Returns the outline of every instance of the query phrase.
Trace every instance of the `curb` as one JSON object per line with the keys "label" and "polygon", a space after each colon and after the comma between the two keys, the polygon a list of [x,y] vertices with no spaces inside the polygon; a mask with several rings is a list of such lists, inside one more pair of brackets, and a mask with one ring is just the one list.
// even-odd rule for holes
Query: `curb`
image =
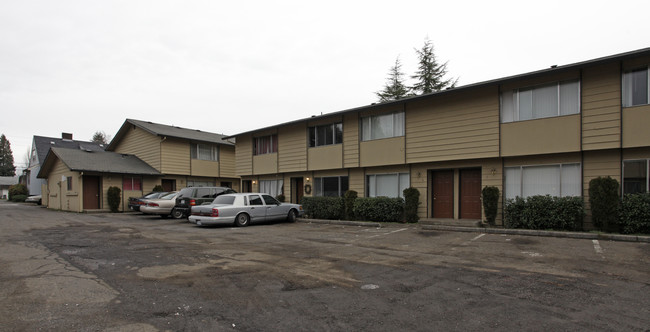
{"label": "curb", "polygon": [[650,243],[650,236],[623,235],[619,234],[604,234],[596,233],[574,232],[549,231],[539,230],[511,229],[484,228],[472,227],[464,227],[433,225],[422,225],[422,230],[458,231],[456,232],[471,232],[493,234],[502,234],[519,235],[532,236],[581,239],[591,239],[615,241],[626,242],[639,242]]}
{"label": "curb", "polygon": [[339,220],[312,219],[298,218],[297,220],[298,222],[309,223],[328,224],[339,225],[352,226],[371,227],[380,228],[385,227],[380,224],[382,223],[374,222],[353,221]]}

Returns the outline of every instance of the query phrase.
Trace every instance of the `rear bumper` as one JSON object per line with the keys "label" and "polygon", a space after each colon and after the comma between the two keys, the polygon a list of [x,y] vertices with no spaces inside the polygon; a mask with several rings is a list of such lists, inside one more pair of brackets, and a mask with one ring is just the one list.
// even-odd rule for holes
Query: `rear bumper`
{"label": "rear bumper", "polygon": [[188,218],[189,221],[199,226],[206,225],[223,225],[234,224],[234,218],[230,217],[229,218],[217,217],[200,216],[194,215],[190,215]]}

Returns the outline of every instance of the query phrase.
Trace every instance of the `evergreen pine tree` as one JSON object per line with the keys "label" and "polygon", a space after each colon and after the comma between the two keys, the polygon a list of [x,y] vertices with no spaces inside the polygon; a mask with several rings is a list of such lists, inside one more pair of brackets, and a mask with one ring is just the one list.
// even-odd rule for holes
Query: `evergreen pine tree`
{"label": "evergreen pine tree", "polygon": [[93,136],[91,141],[95,143],[102,144],[108,144],[108,140],[109,140],[106,134],[102,131],[96,131]]}
{"label": "evergreen pine tree", "polygon": [[0,176],[15,176],[15,172],[16,168],[14,165],[14,160],[10,145],[10,143],[7,139],[3,133],[0,137]]}
{"label": "evergreen pine tree", "polygon": [[396,100],[403,98],[409,93],[408,88],[404,85],[404,81],[403,77],[404,75],[401,71],[401,63],[399,57],[395,60],[395,64],[390,70],[386,85],[382,91],[376,92],[380,102]]}
{"label": "evergreen pine tree", "polygon": [[410,88],[415,94],[425,94],[442,90],[448,87],[454,88],[457,81],[457,79],[444,79],[444,77],[447,73],[447,62],[440,64],[437,61],[434,51],[434,47],[430,40],[426,39],[422,49],[418,50],[417,48],[416,51],[419,61],[419,65],[415,75],[411,76],[411,78],[416,79],[417,83]]}

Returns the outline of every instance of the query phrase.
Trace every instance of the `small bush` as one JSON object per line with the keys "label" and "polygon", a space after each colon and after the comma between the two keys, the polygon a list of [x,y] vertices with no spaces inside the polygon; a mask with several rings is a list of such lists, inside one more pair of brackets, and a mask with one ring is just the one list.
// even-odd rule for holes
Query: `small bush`
{"label": "small bush", "polygon": [[23,195],[27,196],[28,194],[28,190],[26,186],[22,184],[16,184],[11,186],[10,186],[8,190],[8,199],[13,201],[13,197],[19,195]]}
{"label": "small bush", "polygon": [[280,194],[275,197],[278,201],[283,202],[285,202],[286,198],[284,194]]}
{"label": "small bush", "polygon": [[353,220],[355,219],[354,212],[354,203],[358,196],[357,192],[353,190],[349,190],[345,192],[344,197],[344,218],[347,220]]}
{"label": "small bush", "polygon": [[639,233],[650,234],[650,193],[644,193],[642,194],[628,194],[624,195],[620,208],[619,219],[619,223],[622,233],[631,234]]}
{"label": "small bush", "polygon": [[165,191],[163,187],[161,185],[157,185],[153,188],[152,192],[161,192]]}
{"label": "small bush", "polygon": [[344,205],[343,198],[339,197],[312,197],[304,196],[301,202],[305,215],[311,218],[319,219],[340,220],[344,215]]}
{"label": "small bush", "polygon": [[11,199],[12,202],[25,202],[25,201],[28,196],[26,195],[22,195],[22,194],[20,195],[13,195]]}
{"label": "small bush", "polygon": [[401,198],[373,197],[371,198],[356,198],[354,205],[354,214],[359,220],[386,222],[399,222],[403,220],[404,210],[404,200]]}
{"label": "small bush", "polygon": [[403,190],[404,204],[404,215],[405,221],[411,223],[415,223],[419,221],[419,217],[417,213],[418,208],[419,204],[420,193],[418,189],[411,187]]}
{"label": "small bush", "polygon": [[552,197],[547,195],[545,196],[532,196],[525,199],[519,197],[507,201],[504,212],[506,227],[513,228],[536,229],[573,230],[578,230],[582,229],[582,223],[585,213],[582,198],[578,197]]}
{"label": "small bush", "polygon": [[589,200],[591,208],[592,220],[595,227],[602,230],[612,231],[617,227],[618,217],[618,211],[620,199],[619,194],[619,185],[618,181],[609,177],[599,177],[589,181]]}
{"label": "small bush", "polygon": [[485,186],[482,191],[482,201],[486,219],[489,225],[495,225],[495,222],[498,210],[498,202],[500,193],[498,188],[493,186]]}
{"label": "small bush", "polygon": [[119,207],[120,203],[120,197],[121,189],[117,187],[113,186],[112,186],[108,188],[107,193],[107,199],[109,206],[111,212],[118,212]]}

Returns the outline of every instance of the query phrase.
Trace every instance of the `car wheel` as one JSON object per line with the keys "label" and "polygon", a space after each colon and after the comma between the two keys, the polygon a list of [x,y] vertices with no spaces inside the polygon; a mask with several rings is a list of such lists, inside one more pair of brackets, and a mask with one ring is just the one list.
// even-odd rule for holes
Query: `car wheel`
{"label": "car wheel", "polygon": [[293,209],[289,211],[287,218],[288,222],[292,223],[296,221],[297,219],[297,214],[295,210]]}
{"label": "car wheel", "polygon": [[235,222],[236,226],[243,227],[248,226],[250,222],[250,218],[247,214],[243,213],[240,214],[236,216]]}
{"label": "car wheel", "polygon": [[184,213],[181,211],[177,209],[173,209],[171,213],[171,216],[175,219],[180,219],[184,217]]}

